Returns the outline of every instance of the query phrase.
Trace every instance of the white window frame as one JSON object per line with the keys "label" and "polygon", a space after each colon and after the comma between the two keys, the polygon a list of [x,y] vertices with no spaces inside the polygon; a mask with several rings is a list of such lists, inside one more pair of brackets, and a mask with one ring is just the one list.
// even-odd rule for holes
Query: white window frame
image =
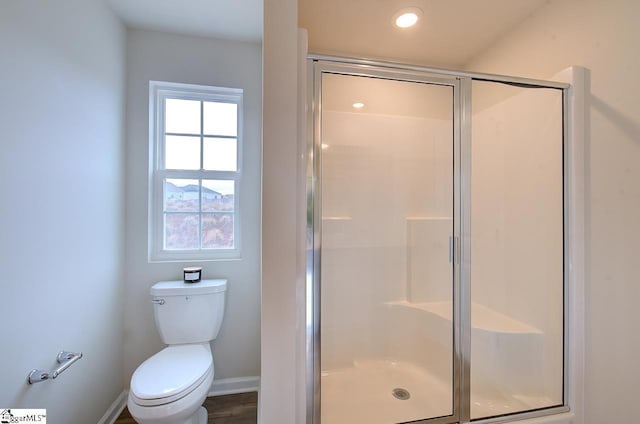
{"label": "white window frame", "polygon": [[[242,166],[243,90],[238,88],[229,88],[156,81],[150,81],[149,102],[149,177],[148,245],[149,262],[199,261],[239,259],[241,255],[241,238],[240,203]],[[237,104],[237,171],[184,170],[168,170],[164,168],[165,116],[164,103],[167,98],[233,103]],[[234,247],[227,249],[218,248],[204,249],[186,249],[172,250],[164,248],[163,182],[165,178],[213,179],[234,181],[234,208],[233,215]],[[203,136],[201,134],[201,150]]]}

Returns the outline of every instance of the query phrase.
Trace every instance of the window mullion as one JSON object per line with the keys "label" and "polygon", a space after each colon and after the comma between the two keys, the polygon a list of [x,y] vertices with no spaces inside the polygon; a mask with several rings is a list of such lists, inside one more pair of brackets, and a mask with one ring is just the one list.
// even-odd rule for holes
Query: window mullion
{"label": "window mullion", "polygon": [[184,170],[157,170],[157,175],[162,179],[166,178],[185,179],[207,179],[230,180],[239,180],[240,176],[240,173],[233,171],[226,171]]}
{"label": "window mullion", "polygon": [[239,172],[229,171],[225,171],[183,170],[156,170],[156,176],[160,184],[166,179],[183,179],[216,180],[228,180],[237,181],[241,178]]}
{"label": "window mullion", "polygon": [[203,134],[203,138],[207,138],[224,139],[237,140],[237,135],[232,136],[228,135],[221,135],[207,134]]}
{"label": "window mullion", "polygon": [[201,176],[205,179],[233,180],[238,180],[240,177],[240,173],[233,171],[202,171]]}
{"label": "window mullion", "polygon": [[204,123],[204,102],[200,100],[200,135],[199,133],[200,139],[200,170],[204,169],[203,163],[204,159],[203,160],[204,154],[203,145]]}
{"label": "window mullion", "polygon": [[[201,99],[200,104],[200,166],[201,176],[204,169],[203,163],[204,161],[204,141],[203,137],[204,131],[204,103]],[[199,231],[198,236],[199,244],[199,249],[202,249],[203,245],[203,224],[202,201],[202,176],[199,180],[199,221]]]}
{"label": "window mullion", "polygon": [[240,173],[233,171],[219,171],[197,170],[157,170],[156,174],[162,178],[191,179],[211,179],[234,180],[239,179]]}
{"label": "window mullion", "polygon": [[202,249],[203,224],[202,201],[202,179],[199,179],[199,189],[198,206],[199,204],[198,211],[198,218],[199,216],[198,223],[199,221],[198,230],[198,243],[199,249]]}
{"label": "window mullion", "polygon": [[167,132],[166,131],[165,136],[169,136],[190,137],[194,137],[199,135],[204,138],[228,139],[232,139],[234,140],[238,138],[236,135],[224,135],[208,134],[200,133],[202,134],[190,133],[171,132]]}

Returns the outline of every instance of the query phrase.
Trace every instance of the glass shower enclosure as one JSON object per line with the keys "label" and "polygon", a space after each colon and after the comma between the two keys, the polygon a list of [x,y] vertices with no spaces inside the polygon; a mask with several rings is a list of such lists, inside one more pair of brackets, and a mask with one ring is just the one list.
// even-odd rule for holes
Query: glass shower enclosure
{"label": "glass shower enclosure", "polygon": [[488,78],[392,64],[319,58],[309,61],[313,95],[313,134],[309,145],[308,222],[309,352],[311,424],[446,423],[501,420],[520,414],[536,416],[566,410],[565,300],[565,124],[565,86],[558,83]]}

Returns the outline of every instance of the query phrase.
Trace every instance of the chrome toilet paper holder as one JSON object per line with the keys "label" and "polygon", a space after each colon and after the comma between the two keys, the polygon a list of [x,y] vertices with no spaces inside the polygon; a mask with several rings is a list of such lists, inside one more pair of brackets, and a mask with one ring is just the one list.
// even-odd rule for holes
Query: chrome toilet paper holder
{"label": "chrome toilet paper holder", "polygon": [[60,351],[57,356],[57,362],[62,365],[52,371],[46,371],[38,369],[35,369],[30,372],[27,380],[29,385],[56,378],[84,355],[80,352],[78,353],[66,351]]}

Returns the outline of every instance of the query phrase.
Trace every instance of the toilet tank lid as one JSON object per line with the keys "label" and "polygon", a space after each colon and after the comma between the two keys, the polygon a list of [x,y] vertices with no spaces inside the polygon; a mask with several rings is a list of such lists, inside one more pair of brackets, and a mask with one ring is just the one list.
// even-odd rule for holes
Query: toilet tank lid
{"label": "toilet tank lid", "polygon": [[226,279],[210,279],[208,280],[202,280],[196,283],[185,283],[181,280],[171,281],[164,281],[156,283],[150,288],[150,294],[154,296],[161,296],[184,295],[188,293],[189,295],[208,294],[226,291],[227,281]]}

